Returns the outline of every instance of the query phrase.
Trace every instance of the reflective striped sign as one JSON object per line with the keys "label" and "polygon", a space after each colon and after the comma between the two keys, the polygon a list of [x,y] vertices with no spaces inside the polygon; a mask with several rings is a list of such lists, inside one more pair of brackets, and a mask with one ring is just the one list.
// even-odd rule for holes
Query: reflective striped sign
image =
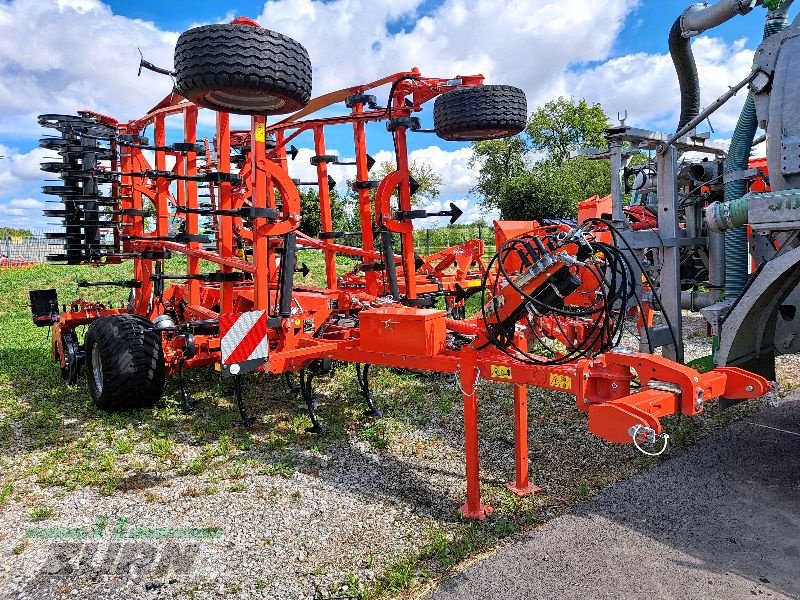
{"label": "reflective striped sign", "polygon": [[267,322],[266,311],[250,311],[250,312],[221,315],[219,320],[221,340],[221,356],[223,365],[229,365],[254,360],[267,360],[269,353],[269,343],[267,335]]}

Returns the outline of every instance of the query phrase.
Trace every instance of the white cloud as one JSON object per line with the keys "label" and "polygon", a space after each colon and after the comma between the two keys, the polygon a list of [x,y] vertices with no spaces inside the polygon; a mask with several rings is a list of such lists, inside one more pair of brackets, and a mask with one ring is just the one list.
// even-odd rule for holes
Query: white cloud
{"label": "white cloud", "polygon": [[[469,161],[472,154],[471,149],[467,147],[449,151],[436,146],[431,146],[426,148],[415,150],[409,153],[409,163],[425,164],[432,168],[442,179],[443,183],[440,187],[440,191],[443,196],[467,195],[477,182],[475,170],[469,167]],[[394,153],[387,151],[381,151],[373,155],[378,165],[387,162],[394,164]]]}
{"label": "white cloud", "polygon": [[43,209],[46,205],[42,201],[30,198],[24,198],[22,199],[14,199],[9,202],[8,207],[16,209],[32,209],[39,210]]}
{"label": "white cloud", "polygon": [[[558,85],[560,93],[599,102],[613,116],[628,110],[628,125],[657,127],[665,131],[675,131],[680,106],[678,82],[670,54],[649,54],[639,53],[611,59],[591,69],[568,73],[562,76]],[[745,47],[746,39],[729,44],[718,38],[703,36],[694,41],[693,46],[701,83],[701,101],[703,106],[708,105],[747,75],[752,67],[753,50]],[[718,131],[730,131],[734,128],[747,92],[743,91],[711,118],[712,125]]]}
{"label": "white cloud", "polygon": [[[40,163],[50,157],[54,156],[54,152],[38,148],[25,153],[21,153],[0,143],[0,155],[5,157],[0,162],[0,190],[6,194],[13,193],[34,182],[38,184],[47,177],[40,169]],[[49,177],[55,178],[57,176],[53,175]],[[56,155],[55,160],[60,160]]]}
{"label": "white cloud", "polygon": [[[325,3],[309,0],[275,0],[266,2],[260,22],[303,43],[309,51],[314,69],[314,92],[318,95],[355,82],[368,82],[393,72],[404,71],[416,66],[427,76],[444,77],[481,73],[487,77],[487,82],[512,84],[524,88],[532,101],[548,97],[554,80],[571,64],[606,59],[630,9],[638,4],[638,0],[540,0],[534,3],[520,0],[446,0],[429,16],[421,17],[411,29],[392,35],[388,32],[387,23],[401,17],[413,18],[422,2],[418,0],[377,0],[367,3],[357,0],[337,0]],[[348,79],[343,82],[341,74],[344,63],[347,67]]]}
{"label": "white cloud", "polygon": [[436,146],[431,146],[427,148],[413,151],[409,154],[410,161],[426,163],[443,178],[443,184],[440,190],[442,194],[468,194],[477,182],[476,173],[468,164],[472,154],[471,148],[463,148],[449,152]]}
{"label": "white cloud", "polygon": [[27,135],[36,129],[35,114],[47,112],[73,112],[83,109],[94,110],[120,118],[137,118],[170,92],[172,85],[168,78],[145,71],[140,79],[136,77],[139,59],[138,46],[150,62],[171,68],[174,45],[178,34],[160,30],[152,23],[114,15],[108,6],[96,0],[14,0],[0,3],[0,127],[7,134]]}
{"label": "white cloud", "polygon": [[0,215],[21,216],[25,215],[25,211],[21,208],[14,208],[4,205],[0,205]]}

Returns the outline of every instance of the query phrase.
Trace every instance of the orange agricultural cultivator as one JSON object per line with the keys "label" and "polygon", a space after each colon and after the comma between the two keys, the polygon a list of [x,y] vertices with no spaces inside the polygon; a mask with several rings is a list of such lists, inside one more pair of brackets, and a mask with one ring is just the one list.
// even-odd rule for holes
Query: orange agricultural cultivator
{"label": "orange agricultural cultivator", "polygon": [[[297,373],[315,433],[324,428],[314,409],[312,381],[336,360],[356,364],[362,393],[372,415],[379,415],[369,388],[370,364],[457,374],[463,392],[467,488],[462,514],[481,519],[490,508],[481,504],[479,485],[477,380],[484,379],[515,385],[516,479],[509,487],[520,495],[535,490],[528,480],[526,387],[530,385],[574,394],[592,432],[613,442],[656,443],[662,435],[660,417],[673,414],[696,415],[713,398],[745,399],[760,396],[770,389],[767,380],[732,367],[702,373],[659,356],[617,351],[626,318],[641,309],[629,256],[612,244],[599,241],[594,225],[545,227],[519,232],[498,244],[497,254],[485,265],[483,242],[473,241],[424,258],[414,255],[414,222],[434,215],[411,205],[415,184],[409,170],[407,137],[423,131],[417,114],[433,100],[434,133],[446,140],[467,141],[511,136],[525,128],[527,109],[523,91],[509,86],[485,85],[483,76],[425,77],[416,68],[311,100],[311,64],[303,46],[243,18],[229,24],[198,27],[183,34],[177,43],[174,74],[176,89],[142,118],[126,122],[86,111],[74,115],[41,115],[40,123],[61,133],[40,141],[61,158],[41,165],[45,171],[61,175],[63,185],[45,187],[64,207],[46,212],[63,220],[64,253],[49,258],[59,263],[103,265],[131,259],[134,275],[130,281],[82,282],[83,286],[110,285],[130,288],[130,303],[118,308],[77,300],[61,308],[53,289],[30,292],[35,323],[53,327],[53,353],[69,383],[74,383],[83,364],[93,400],[105,410],[124,410],[158,402],[167,374],[180,377],[186,409],[192,407],[181,378],[185,369],[214,366],[237,382],[237,400],[244,422],[249,422],[241,397],[240,378],[248,372]],[[359,232],[334,231],[328,165],[342,162],[326,148],[325,131],[332,126],[352,127],[355,160],[352,186],[358,197]],[[394,140],[396,170],[380,181],[370,179],[371,158],[367,152],[367,124],[383,122]],[[288,162],[297,153],[291,142],[308,131],[313,137],[316,180],[302,183],[289,177]],[[297,251],[306,248],[324,254],[327,287],[321,289],[296,283]],[[299,185],[317,185],[322,226],[316,238],[298,233],[302,218]],[[199,109],[215,110],[215,129],[208,139],[198,139]],[[340,277],[335,267],[338,254],[358,260],[357,271]],[[186,273],[167,273],[164,262],[174,254],[186,256]],[[248,130],[231,130],[230,113],[251,115]],[[477,315],[465,319],[464,301],[480,295]],[[176,114],[183,120],[178,142],[165,121]],[[389,87],[386,105],[369,92]],[[213,238],[201,233],[201,218],[210,221]],[[289,113],[288,118],[267,122],[267,116]],[[455,220],[461,213],[454,205],[446,214]],[[83,341],[77,328],[88,325]],[[152,127],[153,142],[144,135]]]}

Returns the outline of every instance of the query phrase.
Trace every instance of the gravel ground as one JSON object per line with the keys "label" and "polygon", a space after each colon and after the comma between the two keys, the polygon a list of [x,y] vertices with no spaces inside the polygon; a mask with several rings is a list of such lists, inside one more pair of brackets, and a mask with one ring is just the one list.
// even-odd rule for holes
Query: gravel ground
{"label": "gravel ground", "polygon": [[[352,368],[339,370],[320,390],[320,415],[332,425],[330,434],[318,438],[304,433],[302,410],[286,391],[281,378],[254,376],[246,396],[258,423],[246,434],[230,425],[234,414],[213,376],[193,374],[192,386],[204,402],[194,416],[161,409],[121,421],[87,412],[83,383],[49,416],[47,435],[29,436],[33,424],[21,417],[9,420],[8,443],[0,460],[0,591],[8,598],[104,597],[127,598],[209,598],[223,595],[240,598],[362,597],[370,584],[386,595],[408,594],[452,569],[460,560],[524,529],[548,521],[612,485],[656,464],[630,447],[608,444],[586,433],[586,420],[570,396],[530,389],[531,472],[545,493],[521,500],[507,493],[501,485],[513,477],[513,412],[510,386],[484,383],[480,387],[483,496],[497,511],[482,525],[461,522],[455,511],[464,500],[463,430],[458,389],[452,378],[376,370],[374,391],[387,416],[378,422],[362,417]],[[756,404],[720,414],[713,405],[701,419],[668,422],[679,447],[756,408]],[[16,374],[0,386],[23,399],[18,402],[25,410],[37,410],[48,403],[31,379]],[[64,483],[81,452],[82,462],[102,471],[103,457],[113,457],[120,477]],[[704,331],[697,316],[687,317],[687,336],[695,354],[703,353]],[[228,417],[223,426],[197,434],[197,425],[223,413]],[[167,401],[173,408],[177,390],[171,388]]]}

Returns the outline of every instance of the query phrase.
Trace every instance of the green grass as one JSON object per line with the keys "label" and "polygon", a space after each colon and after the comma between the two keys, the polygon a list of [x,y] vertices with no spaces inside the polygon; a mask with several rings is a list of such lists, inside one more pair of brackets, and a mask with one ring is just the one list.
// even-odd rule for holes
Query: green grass
{"label": "green grass", "polygon": [[4,506],[8,501],[12,494],[13,490],[13,484],[8,484],[0,488],[0,507]]}
{"label": "green grass", "polygon": [[56,513],[55,508],[48,506],[35,506],[30,512],[28,517],[30,521],[37,522],[43,521],[52,518]]}

